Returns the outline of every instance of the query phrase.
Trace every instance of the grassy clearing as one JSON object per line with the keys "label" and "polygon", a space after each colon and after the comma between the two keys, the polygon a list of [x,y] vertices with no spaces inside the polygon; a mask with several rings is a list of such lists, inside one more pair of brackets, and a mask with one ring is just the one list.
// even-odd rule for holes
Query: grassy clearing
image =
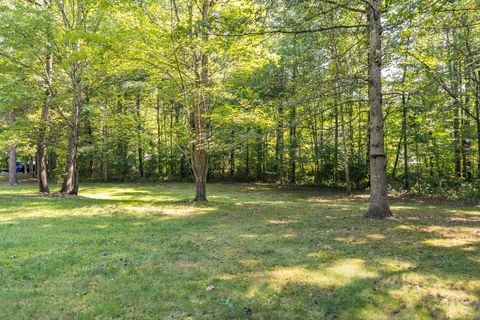
{"label": "grassy clearing", "polygon": [[[367,207],[366,197],[346,199],[337,194],[312,190],[287,190],[265,185],[215,184],[209,187],[210,203],[192,204],[186,201],[192,196],[193,186],[188,184],[91,184],[84,185],[78,198],[37,197],[34,184],[12,187],[0,186],[0,319],[93,319],[243,319],[480,319],[480,208],[449,206],[395,200],[391,207],[396,217],[381,221],[367,221],[361,218]],[[216,286],[210,292],[207,286]]]}

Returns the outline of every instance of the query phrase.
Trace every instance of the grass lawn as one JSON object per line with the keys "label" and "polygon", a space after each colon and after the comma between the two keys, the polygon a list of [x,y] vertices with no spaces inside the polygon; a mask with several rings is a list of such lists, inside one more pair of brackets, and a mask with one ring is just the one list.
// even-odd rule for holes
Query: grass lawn
{"label": "grass lawn", "polygon": [[396,200],[391,203],[395,217],[382,221],[369,221],[362,218],[369,200],[361,195],[347,199],[336,193],[312,189],[291,190],[265,185],[233,184],[213,184],[209,186],[210,202],[206,204],[188,203],[194,192],[193,184],[83,184],[78,198],[38,197],[35,184],[25,184],[15,187],[0,186],[0,319],[468,319],[480,319],[480,208]]}

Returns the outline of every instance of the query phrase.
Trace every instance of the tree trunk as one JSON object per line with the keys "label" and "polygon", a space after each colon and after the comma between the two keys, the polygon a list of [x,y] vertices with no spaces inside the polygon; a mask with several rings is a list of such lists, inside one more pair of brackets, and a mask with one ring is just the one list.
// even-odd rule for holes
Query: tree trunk
{"label": "tree trunk", "polygon": [[344,112],[343,108],[343,104],[341,104],[340,107],[340,122],[342,133],[342,148],[345,176],[345,191],[347,196],[351,195],[351,185],[349,169],[349,159],[347,145],[347,141],[345,129]]}
{"label": "tree trunk", "polygon": [[[475,105],[476,115],[477,135],[477,179],[480,179],[480,81],[477,81],[475,91]],[[480,79],[480,71],[478,71],[478,74],[477,79]]]}
{"label": "tree trunk", "polygon": [[382,39],[381,13],[380,8],[381,0],[369,0],[367,7],[367,18],[369,30],[368,84],[368,90],[370,110],[370,179],[370,205],[366,216],[373,218],[384,218],[391,215],[387,197],[388,191],[388,184],[386,172],[386,162],[384,148],[384,128],[382,106],[382,86],[381,73],[382,47],[381,43]]}
{"label": "tree trunk", "polygon": [[284,110],[282,102],[280,102],[278,108],[278,117],[276,131],[276,136],[275,159],[275,164],[274,168],[277,175],[277,180],[281,183],[283,182],[284,170],[283,171],[284,163],[283,165],[284,151],[284,130],[283,126]]}
{"label": "tree trunk", "polygon": [[9,185],[13,186],[18,184],[16,170],[16,145],[15,143],[10,146],[8,154],[8,158],[9,176]]}
{"label": "tree trunk", "polygon": [[108,101],[105,101],[104,106],[103,112],[102,131],[102,179],[104,182],[108,181],[108,166],[109,158],[108,154],[109,150],[109,146],[106,140],[108,133]]}
{"label": "tree trunk", "polygon": [[334,134],[334,154],[333,175],[333,180],[336,184],[338,177],[337,178],[338,171],[338,155],[339,151],[338,148],[339,136],[339,132],[338,127],[339,129],[338,116],[338,106],[337,102],[333,102],[335,103],[334,110],[335,129]]}
{"label": "tree trunk", "polygon": [[[233,178],[235,174],[235,145],[232,145],[230,151],[229,168],[230,174],[230,178]],[[232,130],[231,135],[232,139],[235,139],[234,138],[234,134],[235,134],[234,130]],[[233,140],[232,141],[233,144]]]}
{"label": "tree trunk", "polygon": [[[207,111],[207,107],[209,103],[207,88],[209,80],[209,58],[206,52],[202,51],[194,56],[195,64],[196,83],[197,91],[197,100],[194,104],[194,110],[193,115],[195,135],[193,146],[193,170],[196,186],[196,195],[193,201],[207,201],[206,187],[208,166],[208,137]],[[207,28],[209,21],[209,17],[210,1],[204,0],[201,9],[203,27]],[[202,32],[202,39],[205,44],[208,40],[208,33],[204,29]]]}
{"label": "tree trunk", "polygon": [[144,176],[143,157],[142,139],[141,137],[142,131],[141,114],[140,93],[136,93],[136,104],[137,126],[137,132],[138,154],[138,162],[139,176],[142,177]]}
{"label": "tree trunk", "polygon": [[403,108],[402,112],[403,120],[402,124],[403,144],[404,166],[404,187],[407,191],[409,188],[409,167],[408,146],[408,120],[407,107],[405,97],[406,96],[402,95],[402,102]]}
{"label": "tree trunk", "polygon": [[454,146],[454,151],[455,171],[455,177],[458,179],[462,178],[461,177],[461,159],[460,136],[460,128],[459,109],[458,102],[456,99],[454,102],[454,115],[453,124],[454,138],[453,136],[454,142],[453,140]]}
{"label": "tree trunk", "polygon": [[32,156],[29,157],[28,170],[29,174],[32,178],[35,177],[34,168],[34,161]]}
{"label": "tree trunk", "polygon": [[403,137],[402,135],[399,139],[397,147],[397,149],[394,164],[392,171],[392,179],[395,180],[396,172],[399,158],[400,154],[401,147],[402,145]]}
{"label": "tree trunk", "polygon": [[48,177],[47,163],[46,146],[46,137],[47,125],[49,116],[50,102],[52,97],[51,90],[51,75],[53,67],[53,54],[49,51],[46,58],[45,73],[45,81],[47,85],[41,113],[41,121],[38,135],[37,144],[37,165],[39,193],[45,194],[49,194]]}
{"label": "tree trunk", "polygon": [[296,118],[297,108],[295,96],[296,92],[296,82],[297,70],[298,64],[296,54],[296,35],[294,35],[293,41],[294,41],[293,45],[294,63],[293,68],[292,83],[293,81],[292,91],[293,103],[291,103],[291,106],[289,118],[289,137],[290,141],[289,152],[289,164],[290,168],[289,177],[289,183],[296,183],[296,161],[298,149],[297,130]]}
{"label": "tree trunk", "polygon": [[162,171],[161,154],[161,110],[160,95],[161,94],[157,93],[156,102],[156,115],[157,135],[157,164],[158,175],[162,175],[163,169]]}
{"label": "tree trunk", "polygon": [[72,79],[74,91],[74,96],[72,106],[72,112],[69,125],[68,143],[67,150],[67,156],[65,168],[65,174],[60,193],[69,193],[74,195],[78,194],[79,181],[78,172],[78,150],[80,127],[80,117],[83,100],[83,93],[80,85],[81,83],[80,77],[75,73],[78,68],[78,63],[75,63],[72,74]]}

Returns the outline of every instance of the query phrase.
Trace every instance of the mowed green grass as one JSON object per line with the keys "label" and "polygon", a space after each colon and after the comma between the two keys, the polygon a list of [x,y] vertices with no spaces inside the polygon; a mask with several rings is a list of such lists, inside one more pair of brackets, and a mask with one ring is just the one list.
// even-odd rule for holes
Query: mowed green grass
{"label": "mowed green grass", "polygon": [[73,198],[41,197],[36,195],[35,184],[25,184],[15,187],[0,186],[0,319],[480,319],[480,207],[445,206],[411,201],[392,201],[394,217],[381,221],[366,220],[362,217],[368,206],[367,196],[345,198],[340,194],[315,189],[295,190],[265,185],[243,184],[211,184],[209,188],[210,202],[205,204],[188,203],[195,188],[190,184],[83,184],[80,197]]}

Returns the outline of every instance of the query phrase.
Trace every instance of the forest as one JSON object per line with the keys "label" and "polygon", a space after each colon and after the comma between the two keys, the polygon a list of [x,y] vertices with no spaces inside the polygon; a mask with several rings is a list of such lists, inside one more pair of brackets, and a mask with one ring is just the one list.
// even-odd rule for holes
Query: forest
{"label": "forest", "polygon": [[[169,237],[166,241],[191,259],[196,246],[206,246],[208,235],[195,226],[205,223],[225,223],[219,237],[246,237],[255,223],[249,214],[256,214],[265,233],[272,232],[271,246],[251,249],[251,257],[262,257],[265,269],[278,265],[272,254],[289,249],[288,267],[298,262],[303,240],[316,237],[308,224],[331,230],[350,231],[365,239],[380,232],[388,250],[398,251],[401,261],[391,270],[418,263],[418,257],[426,258],[424,248],[397,249],[401,241],[428,242],[434,232],[445,241],[440,244],[457,279],[465,282],[465,288],[451,289],[452,283],[440,279],[422,296],[423,306],[397,298],[389,305],[361,313],[359,309],[371,303],[356,299],[346,312],[339,312],[348,295],[356,296],[365,283],[329,295],[311,310],[302,302],[287,301],[283,314],[275,314],[273,305],[282,310],[283,295],[269,287],[278,304],[269,304],[263,295],[239,312],[233,300],[244,301],[249,294],[232,289],[220,307],[202,296],[196,298],[201,305],[214,311],[201,313],[194,305],[182,305],[178,314],[170,308],[136,309],[79,306],[74,298],[60,302],[74,312],[43,305],[17,306],[23,295],[11,296],[0,288],[0,314],[28,318],[40,311],[40,318],[121,318],[232,319],[246,316],[261,319],[475,319],[479,316],[478,283],[472,280],[478,267],[478,205],[480,198],[480,4],[479,0],[0,0],[0,182],[0,237],[11,234],[13,238],[0,246],[9,251],[18,244],[32,260],[36,250],[29,233],[43,235],[40,251],[63,243],[58,233],[68,238],[82,234],[85,240],[70,239],[81,247],[108,235],[92,231],[96,226],[114,224],[118,233],[133,241],[154,241],[136,235],[138,226],[128,219],[175,234],[177,228],[198,230],[182,241],[193,244],[189,249]],[[380,258],[369,252],[376,246],[360,248],[359,258],[329,237],[326,245],[360,270],[355,259],[370,261]],[[14,267],[18,254],[13,251],[6,258],[1,285],[24,288],[17,278],[23,271]],[[289,229],[293,221],[305,221],[292,227],[301,240],[293,245],[267,226]],[[436,301],[437,284],[461,293],[468,298]],[[415,270],[443,269],[434,276],[453,275],[447,265],[438,266],[433,258]],[[324,284],[318,278],[301,290],[302,300]],[[58,257],[60,270],[71,261],[83,265],[100,263],[67,257]],[[163,225],[154,217],[157,211],[176,218]],[[220,254],[230,256],[237,248],[229,239]],[[58,229],[56,235],[39,228],[34,219]],[[397,240],[388,239],[389,229],[403,232]],[[229,213],[241,222],[217,220]],[[179,292],[191,292],[187,282],[175,282],[182,287]],[[37,268],[26,260],[21,264],[35,274]],[[375,284],[373,295],[385,292]],[[305,269],[300,277],[315,277]],[[276,208],[277,217],[264,206]],[[407,229],[419,231],[414,235],[406,235]],[[148,287],[148,279],[122,281],[139,281]],[[44,269],[41,277],[54,276]],[[17,224],[19,234],[8,226]],[[183,263],[170,256],[168,262]],[[380,262],[376,270],[387,270]]]}

